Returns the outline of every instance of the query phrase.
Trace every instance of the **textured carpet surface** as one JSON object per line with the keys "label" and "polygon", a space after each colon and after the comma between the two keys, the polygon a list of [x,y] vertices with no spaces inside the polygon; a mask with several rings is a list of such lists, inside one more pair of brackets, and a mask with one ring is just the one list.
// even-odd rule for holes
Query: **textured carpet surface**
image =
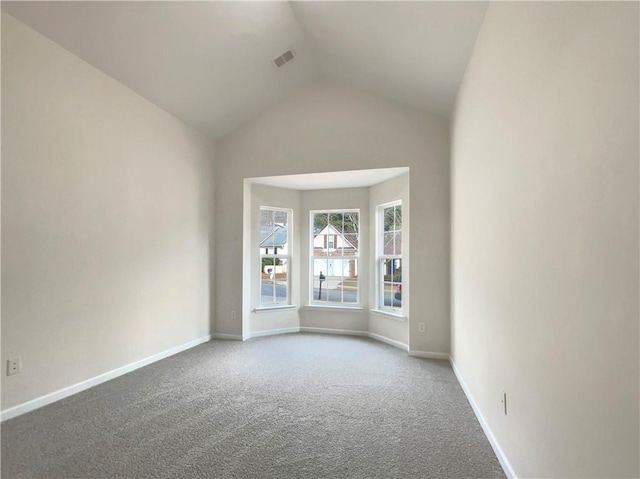
{"label": "textured carpet surface", "polygon": [[2,478],[116,478],[412,478],[505,477],[503,472],[447,362],[410,358],[404,351],[364,338],[306,334],[292,334],[251,340],[247,342],[212,341],[2,424]]}

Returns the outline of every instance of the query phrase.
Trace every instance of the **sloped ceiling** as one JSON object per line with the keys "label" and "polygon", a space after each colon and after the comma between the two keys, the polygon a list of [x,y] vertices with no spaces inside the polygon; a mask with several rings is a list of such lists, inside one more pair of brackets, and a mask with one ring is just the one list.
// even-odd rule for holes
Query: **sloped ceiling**
{"label": "sloped ceiling", "polygon": [[[46,2],[1,2],[3,10],[215,140],[232,131],[296,89],[322,76],[345,82],[417,108],[448,116],[486,10],[486,2],[146,2],[90,1]],[[289,49],[295,50],[296,58],[279,70],[270,62]]]}
{"label": "sloped ceiling", "polygon": [[409,105],[448,117],[452,109],[456,94],[477,37],[488,4],[484,2],[395,2],[295,2],[291,4],[307,40],[314,51],[316,61],[322,73],[331,78],[349,83]]}

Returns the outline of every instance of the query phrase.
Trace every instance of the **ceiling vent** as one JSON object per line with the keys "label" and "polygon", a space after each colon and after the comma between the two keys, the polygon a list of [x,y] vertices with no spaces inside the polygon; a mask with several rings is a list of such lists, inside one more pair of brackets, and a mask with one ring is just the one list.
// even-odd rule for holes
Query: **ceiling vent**
{"label": "ceiling vent", "polygon": [[273,60],[273,64],[278,68],[281,68],[286,64],[290,62],[294,59],[295,55],[293,51],[292,50],[288,50],[280,56]]}

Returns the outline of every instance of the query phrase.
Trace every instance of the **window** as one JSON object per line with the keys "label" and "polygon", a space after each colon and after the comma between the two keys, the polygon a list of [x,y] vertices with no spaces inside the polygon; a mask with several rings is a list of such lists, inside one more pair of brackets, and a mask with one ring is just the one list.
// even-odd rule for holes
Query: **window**
{"label": "window", "polygon": [[377,269],[377,309],[398,313],[402,313],[402,206],[401,201],[378,206],[377,217],[377,239],[376,243]]}
{"label": "window", "polygon": [[311,303],[356,306],[358,302],[359,232],[359,210],[343,210],[341,211],[312,211],[310,220],[311,236]]}
{"label": "window", "polygon": [[261,207],[260,212],[259,245],[261,262],[260,277],[261,296],[260,307],[290,305],[290,289],[289,272],[290,268],[291,220],[291,210]]}

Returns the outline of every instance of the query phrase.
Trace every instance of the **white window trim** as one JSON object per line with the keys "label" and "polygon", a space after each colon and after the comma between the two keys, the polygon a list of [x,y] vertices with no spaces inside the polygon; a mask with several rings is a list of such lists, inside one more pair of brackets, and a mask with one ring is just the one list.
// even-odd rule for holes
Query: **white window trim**
{"label": "white window trim", "polygon": [[[397,206],[402,206],[402,200],[395,200],[391,202],[381,204],[376,206],[375,255],[375,307],[371,310],[378,314],[394,317],[392,319],[406,320],[404,302],[402,300],[402,305],[400,309],[384,306],[384,295],[382,291],[384,286],[384,281],[381,277],[381,264],[383,260],[400,258],[403,262],[404,267],[404,255],[386,255],[382,254],[384,241],[384,222],[383,215],[386,208]],[[405,282],[404,277],[402,281],[403,296],[404,298]],[[404,238],[404,219],[401,230]]]}
{"label": "white window trim", "polygon": [[[362,216],[359,208],[342,208],[340,209],[327,209],[309,210],[309,275],[309,281],[308,304],[304,307],[308,308],[325,309],[341,309],[354,310],[363,309],[361,302],[361,287],[359,279],[356,292],[356,302],[352,303],[321,301],[315,299],[314,290],[314,259],[322,258],[314,256],[314,233],[313,229],[314,221],[314,215],[320,213],[358,213],[359,227],[358,239],[359,244],[362,236],[361,231]],[[360,244],[358,246],[358,254],[355,256],[326,256],[336,259],[357,259],[358,269],[362,267],[360,252],[361,250]]]}
{"label": "white window trim", "polygon": [[277,305],[269,306],[261,306],[254,308],[253,312],[258,313],[264,313],[273,311],[286,310],[290,310],[288,309],[294,310],[298,308],[296,305],[292,304],[275,304]]}
{"label": "white window trim", "polygon": [[389,310],[381,310],[377,309],[373,308],[375,309],[370,309],[370,312],[375,314],[384,316],[402,322],[407,320],[407,317],[400,313],[391,311]]}
{"label": "white window trim", "polygon": [[[258,277],[258,289],[259,293],[258,306],[254,308],[254,312],[263,312],[276,309],[286,309],[295,307],[292,302],[291,279],[291,261],[293,245],[292,243],[293,233],[293,210],[289,208],[265,206],[260,206],[260,211],[281,211],[287,213],[287,254],[264,254],[258,242],[260,273]],[[275,258],[285,260],[287,265],[287,302],[262,303],[262,262],[263,258]],[[261,225],[261,215],[258,215],[258,238]]]}
{"label": "white window trim", "polygon": [[[353,306],[346,306],[340,305],[343,303],[327,303],[327,305],[322,304],[318,302],[314,304],[309,304],[302,307],[307,310],[328,311],[351,312],[355,312],[362,313],[365,311],[365,307],[355,305]],[[353,303],[345,303],[348,304],[355,304]]]}

